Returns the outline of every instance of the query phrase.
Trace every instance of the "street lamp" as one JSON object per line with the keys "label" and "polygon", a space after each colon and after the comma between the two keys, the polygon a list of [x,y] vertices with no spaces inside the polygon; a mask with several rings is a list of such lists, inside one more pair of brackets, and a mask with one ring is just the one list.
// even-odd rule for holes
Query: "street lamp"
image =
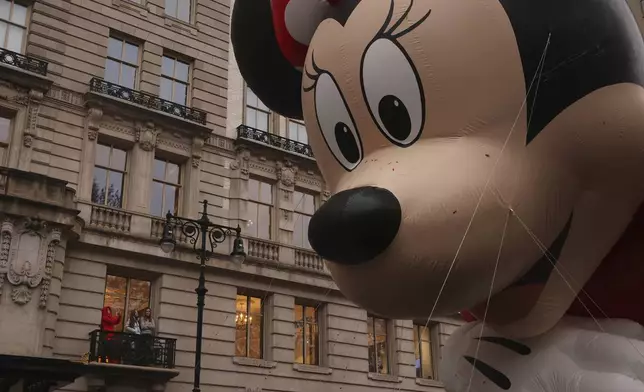
{"label": "street lamp", "polygon": [[197,318],[197,327],[194,380],[193,392],[200,392],[200,378],[203,320],[203,314],[205,303],[205,296],[208,291],[205,286],[205,269],[206,263],[214,249],[230,235],[235,235],[231,256],[235,262],[242,263],[245,259],[246,255],[241,234],[241,229],[239,225],[235,228],[218,225],[210,221],[207,214],[208,202],[204,199],[202,212],[200,218],[196,220],[178,217],[168,212],[166,216],[162,237],[159,243],[161,250],[166,253],[170,253],[175,249],[176,243],[174,232],[178,230],[185,235],[188,243],[192,244],[194,250],[200,263],[200,270],[198,287],[196,288],[198,313]]}

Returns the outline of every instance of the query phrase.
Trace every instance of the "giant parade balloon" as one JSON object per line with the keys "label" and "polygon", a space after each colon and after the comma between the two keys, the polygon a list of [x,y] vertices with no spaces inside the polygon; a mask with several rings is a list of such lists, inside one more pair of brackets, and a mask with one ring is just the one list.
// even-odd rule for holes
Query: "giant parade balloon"
{"label": "giant parade balloon", "polygon": [[351,301],[375,314],[388,318],[421,320],[460,312],[471,321],[454,334],[444,350],[439,375],[449,392],[555,392],[644,391],[644,303],[644,55],[644,42],[625,0],[235,0],[232,22],[232,42],[239,68],[248,85],[269,108],[285,116],[304,119],[313,153],[332,195],[313,216],[309,228],[309,242],[325,260],[339,289]]}

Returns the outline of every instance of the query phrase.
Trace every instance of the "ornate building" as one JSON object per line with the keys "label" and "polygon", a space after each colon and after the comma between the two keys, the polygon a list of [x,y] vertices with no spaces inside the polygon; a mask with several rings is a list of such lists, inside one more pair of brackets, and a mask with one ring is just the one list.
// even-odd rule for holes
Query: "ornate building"
{"label": "ornate building", "polygon": [[[426,329],[423,321],[384,320],[366,313],[341,296],[322,261],[307,244],[307,224],[314,210],[329,197],[309,147],[304,124],[272,114],[244,85],[235,64],[228,37],[230,4],[225,0],[0,0],[0,167],[0,382],[0,390],[44,391],[60,388],[71,391],[192,391],[197,312],[195,291],[200,267],[188,233],[176,234],[177,248],[167,255],[158,247],[167,213],[198,219],[202,201],[208,201],[210,220],[225,227],[241,227],[247,259],[241,264],[231,259],[232,239],[222,242],[207,262],[201,385],[203,391],[442,391],[435,369],[441,345],[459,322],[449,319],[432,321]],[[143,329],[147,309],[155,323],[150,335],[128,333],[136,324]],[[130,317],[136,310],[143,317],[140,326]]]}
{"label": "ornate building", "polygon": [[628,3],[631,8],[640,28],[640,29],[644,34],[644,2],[641,1],[643,0],[628,0]]}

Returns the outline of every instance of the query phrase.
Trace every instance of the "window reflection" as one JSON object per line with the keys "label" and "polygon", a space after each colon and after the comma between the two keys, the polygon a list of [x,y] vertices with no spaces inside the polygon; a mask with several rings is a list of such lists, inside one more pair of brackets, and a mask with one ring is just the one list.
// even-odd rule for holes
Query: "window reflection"
{"label": "window reflection", "polygon": [[295,347],[295,363],[299,363],[311,365],[319,365],[319,332],[317,307],[299,305],[295,305],[294,311],[295,315],[296,336]]}
{"label": "window reflection", "polygon": [[368,341],[369,363],[369,373],[389,374],[390,371],[388,357],[389,352],[388,348],[387,323],[385,319],[369,316],[368,319]]}
{"label": "window reflection", "polygon": [[315,197],[312,195],[296,191],[293,195],[294,210],[293,219],[294,226],[293,231],[293,245],[310,249],[312,248],[308,240],[308,227],[312,216],[315,212]]}
{"label": "window reflection", "polygon": [[11,1],[3,0],[0,3],[0,48],[8,49],[15,52],[22,53],[26,30],[27,14],[27,8],[23,5],[19,4],[12,0]]}
{"label": "window reflection", "polygon": [[187,105],[188,89],[189,67],[188,63],[183,62],[171,56],[165,55],[162,60],[161,80],[160,89],[160,98],[177,103],[181,105]]}
{"label": "window reflection", "polygon": [[107,275],[104,296],[104,307],[108,306],[112,308],[112,314],[120,313],[122,315],[120,324],[115,327],[117,331],[122,331],[124,322],[132,311],[137,310],[141,314],[146,308],[150,307],[150,302],[151,282],[145,280],[141,280],[113,275]]}
{"label": "window reflection", "polygon": [[116,208],[121,208],[123,203],[123,193],[127,156],[127,152],[111,145],[101,144],[97,144],[93,177],[91,200],[94,203]]}
{"label": "window reflection", "polygon": [[434,379],[435,378],[431,344],[431,326],[418,325],[414,325],[414,336],[415,358],[416,378]]}
{"label": "window reflection", "polygon": [[245,125],[267,132],[269,132],[269,128],[270,110],[259,99],[248,86],[246,89],[246,102],[245,121]]}
{"label": "window reflection", "polygon": [[261,298],[244,295],[237,295],[236,304],[236,320],[235,356],[261,359],[263,354],[263,304]]}
{"label": "window reflection", "polygon": [[153,167],[153,177],[151,193],[150,212],[156,216],[163,217],[169,211],[176,215],[178,211],[179,195],[181,179],[180,166],[167,160],[156,158]]}
{"label": "window reflection", "polygon": [[105,80],[131,89],[136,89],[137,74],[139,59],[139,45],[117,37],[109,37],[108,42],[108,50],[105,68],[105,72],[104,76]]}
{"label": "window reflection", "polygon": [[249,200],[247,203],[247,213],[249,220],[249,225],[245,232],[250,236],[265,239],[271,239],[272,214],[273,198],[273,188],[271,184],[259,181],[251,178],[248,183],[248,194]]}
{"label": "window reflection", "polygon": [[300,122],[292,120],[288,120],[288,138],[308,145],[308,136],[306,130],[306,128],[304,124]]}

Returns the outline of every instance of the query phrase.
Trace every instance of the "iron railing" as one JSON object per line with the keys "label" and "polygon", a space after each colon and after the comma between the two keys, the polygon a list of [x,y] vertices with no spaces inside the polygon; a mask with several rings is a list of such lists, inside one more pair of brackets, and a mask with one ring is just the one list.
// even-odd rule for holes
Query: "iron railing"
{"label": "iron railing", "polygon": [[5,64],[12,66],[31,72],[47,77],[48,63],[44,61],[26,56],[6,49],[0,48],[0,63]]}
{"label": "iron railing", "polygon": [[159,367],[171,369],[175,367],[176,339],[165,338],[149,335],[138,335],[121,332],[95,330],[90,333],[90,339],[89,362],[93,362],[119,364],[152,367]]}
{"label": "iron railing", "polygon": [[92,78],[90,82],[90,92],[106,95],[143,106],[150,109],[156,110],[194,122],[204,125],[206,125],[207,112],[201,110],[189,107],[173,102],[165,100],[151,94],[135,90],[98,78]]}
{"label": "iron railing", "polygon": [[306,156],[312,158],[314,158],[311,148],[308,144],[303,143],[277,135],[244,125],[240,125],[237,129],[237,138],[249,140],[286,151]]}

